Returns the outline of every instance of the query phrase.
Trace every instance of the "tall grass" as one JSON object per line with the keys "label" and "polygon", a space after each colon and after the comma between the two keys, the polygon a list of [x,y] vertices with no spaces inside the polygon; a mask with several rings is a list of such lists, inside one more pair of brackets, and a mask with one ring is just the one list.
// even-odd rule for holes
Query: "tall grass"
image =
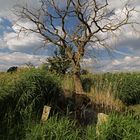
{"label": "tall grass", "polygon": [[115,98],[113,92],[112,94],[112,89],[111,91],[108,89],[101,91],[97,91],[97,90],[92,88],[89,94],[88,94],[93,104],[94,110],[98,111],[96,112],[101,112],[108,113],[112,111],[121,112],[125,110],[125,106],[121,100],[117,98]]}
{"label": "tall grass", "polygon": [[[94,110],[98,112],[102,112],[107,113],[111,111],[115,111],[120,112],[124,110],[125,108],[125,106],[123,102],[116,96],[117,92],[118,81],[115,78],[114,74],[100,74],[92,75],[94,74],[90,74],[88,75],[84,75],[82,76],[82,80],[84,88],[87,93],[87,94],[90,98],[93,104],[94,108]],[[118,74],[116,74],[116,76],[121,76]],[[112,83],[112,79],[114,78],[114,81]]]}
{"label": "tall grass", "polygon": [[[44,104],[53,104],[54,108],[55,108],[54,104],[55,105],[57,106],[58,98],[61,94],[60,82],[58,78],[54,76],[47,74],[43,71],[33,69],[23,73],[17,73],[18,78],[14,78],[14,75],[7,75],[7,78],[9,78],[6,82],[4,81],[5,86],[0,85],[1,92],[0,105],[1,114],[0,115],[0,126],[2,126],[0,130],[0,138],[3,139],[7,139],[11,140],[16,138],[20,140],[25,135],[24,133],[24,129],[25,129],[28,122],[31,121],[33,122],[39,120],[41,116],[40,117]],[[12,76],[13,77],[12,82],[10,81],[9,80]]]}
{"label": "tall grass", "polygon": [[100,135],[98,137],[99,140],[134,140],[132,139],[136,140],[139,140],[140,138],[140,121],[139,119],[135,119],[131,114],[123,115],[111,114],[107,123],[100,126],[99,131],[100,129]]}
{"label": "tall grass", "polygon": [[139,104],[140,102],[140,73],[132,72],[134,73],[113,73],[95,74],[83,75],[82,78],[83,84],[85,91],[89,92],[94,89],[96,93],[102,92],[104,93],[109,91],[115,98],[119,98],[125,105],[130,105]]}
{"label": "tall grass", "polygon": [[130,114],[125,115],[117,114],[111,114],[110,113],[109,118],[105,124],[100,124],[98,127],[99,134],[97,134],[96,129],[96,125],[91,125],[93,124],[84,127],[77,125],[75,121],[69,119],[68,117],[64,116],[60,118],[59,116],[54,116],[48,119],[47,122],[43,123],[29,123],[24,131],[25,131],[25,136],[21,138],[25,140],[122,140],[122,139],[126,140],[130,140],[134,139],[135,140],[139,140],[140,138],[139,131],[140,133],[140,120],[136,119]]}
{"label": "tall grass", "polygon": [[72,96],[72,94],[74,90],[74,84],[73,79],[71,75],[66,75],[63,77],[62,84],[62,88],[66,97],[68,97]]}
{"label": "tall grass", "polygon": [[82,131],[76,126],[76,122],[71,120],[66,117],[61,117],[61,118],[57,116],[52,116],[46,123],[40,124],[41,123],[33,125],[28,129],[28,130],[26,134],[26,140],[82,140]]}
{"label": "tall grass", "polygon": [[[31,69],[26,71],[22,70],[12,74],[6,73],[0,74],[0,112],[0,140],[98,140],[120,140],[122,139],[129,140],[133,139],[138,140],[140,139],[140,121],[139,116],[135,117],[131,114],[110,114],[109,119],[106,124],[101,125],[99,128],[100,135],[97,135],[95,123],[88,126],[81,126],[74,120],[69,119],[68,116],[60,115],[62,116],[51,116],[46,123],[40,123],[40,119],[42,111],[44,104],[53,106],[53,110],[59,110],[58,105],[60,103],[59,99],[63,96],[62,91],[68,91],[68,94],[71,94],[73,90],[73,83],[72,78],[68,76],[64,78],[58,77],[41,70]],[[132,103],[139,103],[139,86],[136,85],[139,84],[139,74],[128,74],[128,76],[124,74],[114,74],[106,73],[108,74],[92,75],[88,75],[82,76],[82,80],[84,89],[87,94],[91,99],[96,109],[99,109],[98,112],[105,112],[109,113],[110,111],[115,110],[119,112],[123,110],[125,101],[127,104]],[[129,86],[134,75],[134,82],[134,87]],[[132,88],[132,90],[127,91],[127,87]],[[134,89],[134,94],[131,93]]]}

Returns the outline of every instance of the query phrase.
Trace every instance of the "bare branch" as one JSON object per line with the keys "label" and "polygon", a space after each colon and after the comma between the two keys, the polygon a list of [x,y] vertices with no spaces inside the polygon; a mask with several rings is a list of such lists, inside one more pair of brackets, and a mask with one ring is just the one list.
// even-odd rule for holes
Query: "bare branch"
{"label": "bare branch", "polygon": [[18,21],[16,26],[20,27],[19,33],[22,32],[27,32],[29,31],[41,35],[45,41],[45,45],[49,42],[56,46],[60,48],[64,48],[67,56],[73,65],[73,70],[75,74],[80,68],[80,61],[85,54],[86,47],[91,43],[102,46],[103,46],[107,51],[109,47],[107,43],[106,44],[107,37],[102,37],[103,34],[109,34],[114,33],[122,28],[122,27],[130,24],[133,28],[136,23],[138,25],[137,21],[132,21],[131,18],[134,12],[138,11],[134,7],[130,7],[128,2],[124,7],[121,14],[116,15],[113,10],[108,8],[109,2],[108,0],[99,1],[97,0],[65,0],[63,3],[59,0],[41,0],[41,7],[37,10],[32,10],[27,6],[19,6],[16,14],[19,18],[19,20],[23,20],[29,22],[33,24],[33,27],[27,27],[20,25]]}

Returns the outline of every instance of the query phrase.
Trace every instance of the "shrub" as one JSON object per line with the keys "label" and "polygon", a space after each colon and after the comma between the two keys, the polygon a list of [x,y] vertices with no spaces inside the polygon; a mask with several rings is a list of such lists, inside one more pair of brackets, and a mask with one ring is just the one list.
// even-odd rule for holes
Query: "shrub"
{"label": "shrub", "polygon": [[58,78],[54,76],[47,74],[43,71],[36,70],[32,69],[24,73],[19,74],[19,79],[14,81],[12,85],[11,83],[10,86],[6,86],[1,90],[0,107],[1,112],[0,117],[0,126],[1,124],[2,128],[0,131],[1,138],[5,137],[7,135],[6,139],[10,138],[10,140],[13,139],[21,139],[21,137],[24,137],[24,129],[26,128],[26,124],[30,121],[37,121],[41,116],[40,117],[42,110],[44,104],[52,104],[55,108],[57,105],[57,100],[61,93],[60,82]]}
{"label": "shrub", "polygon": [[94,84],[94,82],[95,82],[93,78],[87,78],[89,77],[85,78],[87,77],[83,78],[82,79],[82,85],[85,92],[90,92],[91,88]]}

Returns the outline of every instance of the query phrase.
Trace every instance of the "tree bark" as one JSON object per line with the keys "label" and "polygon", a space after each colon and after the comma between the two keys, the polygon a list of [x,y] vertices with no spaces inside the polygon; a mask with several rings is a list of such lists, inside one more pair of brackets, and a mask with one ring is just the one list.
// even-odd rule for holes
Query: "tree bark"
{"label": "tree bark", "polygon": [[74,73],[73,75],[74,85],[74,89],[76,94],[83,94],[84,92],[81,80],[80,75],[79,73]]}
{"label": "tree bark", "polygon": [[77,94],[83,94],[84,92],[81,79],[80,76],[80,69],[81,71],[80,65],[80,61],[76,60],[78,59],[73,59],[75,60],[72,62],[74,62],[72,68],[74,69],[72,70],[74,85],[74,90],[76,91],[73,91]]}

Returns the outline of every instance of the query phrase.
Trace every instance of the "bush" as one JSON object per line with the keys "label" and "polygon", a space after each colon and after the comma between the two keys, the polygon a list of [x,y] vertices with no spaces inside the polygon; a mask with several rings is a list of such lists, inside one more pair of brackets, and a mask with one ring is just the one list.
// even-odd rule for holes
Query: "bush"
{"label": "bush", "polygon": [[91,88],[94,84],[94,82],[93,78],[90,78],[86,77],[88,78],[85,77],[83,78],[82,79],[82,85],[85,92],[90,92]]}
{"label": "bush", "polygon": [[[92,140],[96,139],[105,140],[119,140],[123,139],[127,140],[132,139],[140,139],[139,133],[140,131],[140,121],[137,116],[136,118],[129,114],[124,116],[122,115],[111,114],[108,123],[99,127],[101,134],[97,137],[96,133],[96,129],[95,125],[88,126],[83,128],[79,128],[76,124],[76,122],[71,120],[66,117],[61,118],[57,116],[51,117],[46,123],[40,124],[40,117],[44,104],[53,106],[53,109],[58,110],[59,103],[60,103],[59,99],[63,99],[63,95],[61,91],[61,81],[65,83],[64,88],[73,90],[73,85],[71,81],[67,79],[68,82],[62,80],[54,75],[50,74],[45,71],[41,70],[32,69],[30,70],[22,71],[18,71],[12,74],[6,73],[0,74],[0,111],[1,109],[0,118],[0,139],[8,140],[35,139],[35,140],[39,139],[52,139],[56,140],[60,139],[75,140]],[[140,78],[139,73],[121,73],[116,74],[106,73],[107,74],[93,75],[88,75],[82,76],[85,91],[89,92],[90,88],[94,95],[92,100],[97,104],[106,105],[112,108],[121,108],[123,104],[113,96],[115,95],[121,99],[124,103],[128,104],[132,104],[139,103],[140,99]]]}
{"label": "bush", "polygon": [[[59,98],[62,93],[61,94],[60,82],[58,78],[54,76],[47,74],[43,71],[35,70],[34,69],[28,71],[24,73],[19,74],[20,79],[14,79],[16,80],[9,85],[11,86],[3,86],[6,88],[1,88],[0,108],[1,112],[0,117],[0,126],[2,126],[2,129],[0,129],[0,136],[2,140],[6,135],[7,137],[3,139],[21,139],[21,137],[24,137],[24,130],[29,121],[36,121],[40,119],[42,110],[44,104],[53,104],[51,105],[55,107],[57,106],[57,102],[58,96]],[[7,84],[8,82],[4,83]]]}

